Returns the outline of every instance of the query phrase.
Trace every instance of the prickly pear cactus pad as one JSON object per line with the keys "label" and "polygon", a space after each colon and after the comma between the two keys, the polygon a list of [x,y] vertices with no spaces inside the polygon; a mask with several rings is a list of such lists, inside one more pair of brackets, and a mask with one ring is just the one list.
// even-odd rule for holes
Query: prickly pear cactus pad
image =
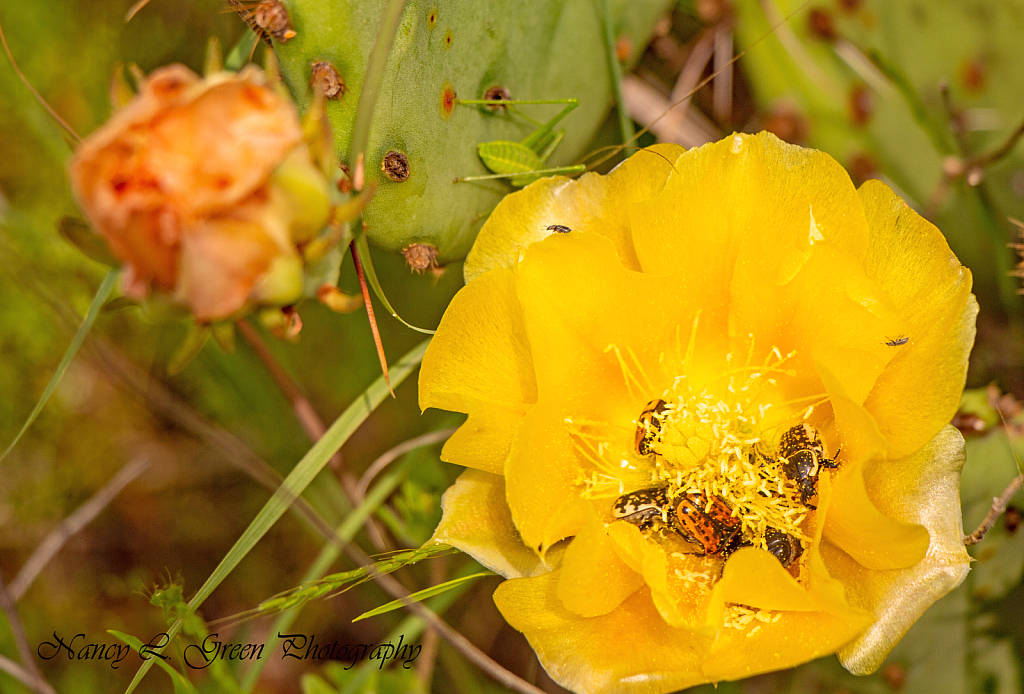
{"label": "prickly pear cactus pad", "polygon": [[[581,105],[559,124],[566,134],[546,164],[552,168],[578,159],[611,107],[612,86],[601,17],[591,0],[523,0],[483,3],[466,0],[409,0],[388,60],[382,88],[375,106],[366,161],[366,183],[378,182],[377,195],[363,216],[369,239],[378,246],[396,251],[416,242],[435,245],[440,263],[463,258],[491,210],[512,187],[503,180],[454,183],[458,177],[488,174],[477,154],[477,144],[498,140],[520,141],[538,126],[507,111],[457,103],[459,99],[484,99],[489,89],[503,86],[513,100],[578,99]],[[344,89],[327,103],[339,160],[346,161],[368,57],[378,34],[386,2],[346,0],[290,0],[286,2],[296,37],[275,47],[285,79],[300,104],[312,99],[313,64],[330,63],[344,82]],[[611,1],[613,36],[628,37],[631,46],[644,46],[658,17],[672,4],[665,0]],[[563,107],[558,105],[517,106],[520,113],[544,124]],[[405,178],[390,176],[383,164],[391,152],[405,154],[409,173]]]}

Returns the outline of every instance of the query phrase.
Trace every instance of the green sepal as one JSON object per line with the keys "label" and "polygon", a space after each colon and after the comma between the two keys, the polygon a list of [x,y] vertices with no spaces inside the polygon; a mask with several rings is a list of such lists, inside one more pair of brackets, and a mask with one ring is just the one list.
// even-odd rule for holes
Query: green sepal
{"label": "green sepal", "polygon": [[168,375],[176,375],[185,369],[204,347],[212,332],[209,326],[191,323],[185,338],[168,362],[167,369]]}
{"label": "green sepal", "polygon": [[58,230],[62,237],[77,248],[84,254],[91,259],[112,268],[120,267],[121,262],[110,250],[105,240],[90,227],[85,221],[69,216],[63,216],[58,223]]}

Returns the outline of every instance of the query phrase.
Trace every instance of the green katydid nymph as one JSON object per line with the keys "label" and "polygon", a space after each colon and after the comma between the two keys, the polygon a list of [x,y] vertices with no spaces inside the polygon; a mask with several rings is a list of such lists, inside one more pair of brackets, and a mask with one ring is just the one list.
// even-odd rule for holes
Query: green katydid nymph
{"label": "green katydid nymph", "polygon": [[577,165],[544,169],[544,163],[564,136],[564,130],[553,131],[554,127],[580,104],[576,98],[556,100],[513,100],[503,99],[457,100],[456,104],[509,107],[517,105],[554,104],[566,104],[565,108],[544,124],[533,121],[517,111],[513,111],[539,127],[520,142],[504,141],[485,142],[477,145],[480,158],[488,170],[493,171],[491,175],[459,177],[454,182],[463,182],[496,179],[508,179],[514,187],[523,187],[544,176],[582,172],[587,168],[583,165]]}

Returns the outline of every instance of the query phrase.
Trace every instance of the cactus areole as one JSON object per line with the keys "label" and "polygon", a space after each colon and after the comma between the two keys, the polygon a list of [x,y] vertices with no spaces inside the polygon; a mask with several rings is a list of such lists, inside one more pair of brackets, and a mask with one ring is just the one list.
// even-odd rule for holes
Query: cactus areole
{"label": "cactus areole", "polygon": [[[591,0],[525,0],[482,3],[465,0],[436,4],[435,0],[408,0],[386,67],[382,88],[375,105],[366,162],[381,162],[390,151],[404,152],[408,159],[409,178],[396,183],[379,165],[366,167],[366,182],[380,185],[363,218],[370,242],[396,253],[415,243],[436,246],[440,264],[464,258],[488,214],[513,187],[504,180],[454,183],[455,178],[488,174],[477,154],[477,144],[498,140],[519,141],[536,127],[511,111],[456,104],[447,118],[439,107],[446,84],[462,99],[482,99],[497,84],[519,99],[579,99],[580,107],[561,123],[566,135],[548,161],[549,167],[570,164],[587,152],[588,143],[608,114],[612,91],[601,18]],[[315,60],[330,62],[348,89],[345,98],[327,103],[338,159],[347,162],[353,126],[368,62],[384,12],[384,0],[286,0],[295,37],[274,47],[286,82],[300,103],[308,103],[313,97],[311,67]],[[630,37],[635,45],[645,45],[658,18],[672,5],[667,0],[611,1],[613,35]],[[551,105],[528,115],[543,123],[560,108]]]}

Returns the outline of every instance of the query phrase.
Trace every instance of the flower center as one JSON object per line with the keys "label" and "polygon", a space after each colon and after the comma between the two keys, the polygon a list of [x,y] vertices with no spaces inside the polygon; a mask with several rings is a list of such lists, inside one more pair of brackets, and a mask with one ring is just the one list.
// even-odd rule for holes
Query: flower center
{"label": "flower center", "polygon": [[[674,548],[681,539],[692,545],[692,554],[724,558],[741,547],[754,546],[770,552],[786,567],[794,566],[811,540],[808,519],[815,506],[819,470],[837,465],[827,457],[817,432],[805,422],[823,396],[772,405],[770,394],[777,393],[776,377],[794,375],[781,367],[792,357],[773,348],[762,365],[733,368],[700,387],[693,387],[686,376],[680,376],[662,396],[651,400],[637,417],[632,464],[623,459],[618,467],[599,464],[607,460],[608,442],[593,443],[595,436],[589,435],[588,459],[598,461],[598,470],[584,477],[584,496],[596,499],[614,497],[611,516],[634,524],[667,548]],[[582,429],[576,428],[577,442],[588,438]]]}

